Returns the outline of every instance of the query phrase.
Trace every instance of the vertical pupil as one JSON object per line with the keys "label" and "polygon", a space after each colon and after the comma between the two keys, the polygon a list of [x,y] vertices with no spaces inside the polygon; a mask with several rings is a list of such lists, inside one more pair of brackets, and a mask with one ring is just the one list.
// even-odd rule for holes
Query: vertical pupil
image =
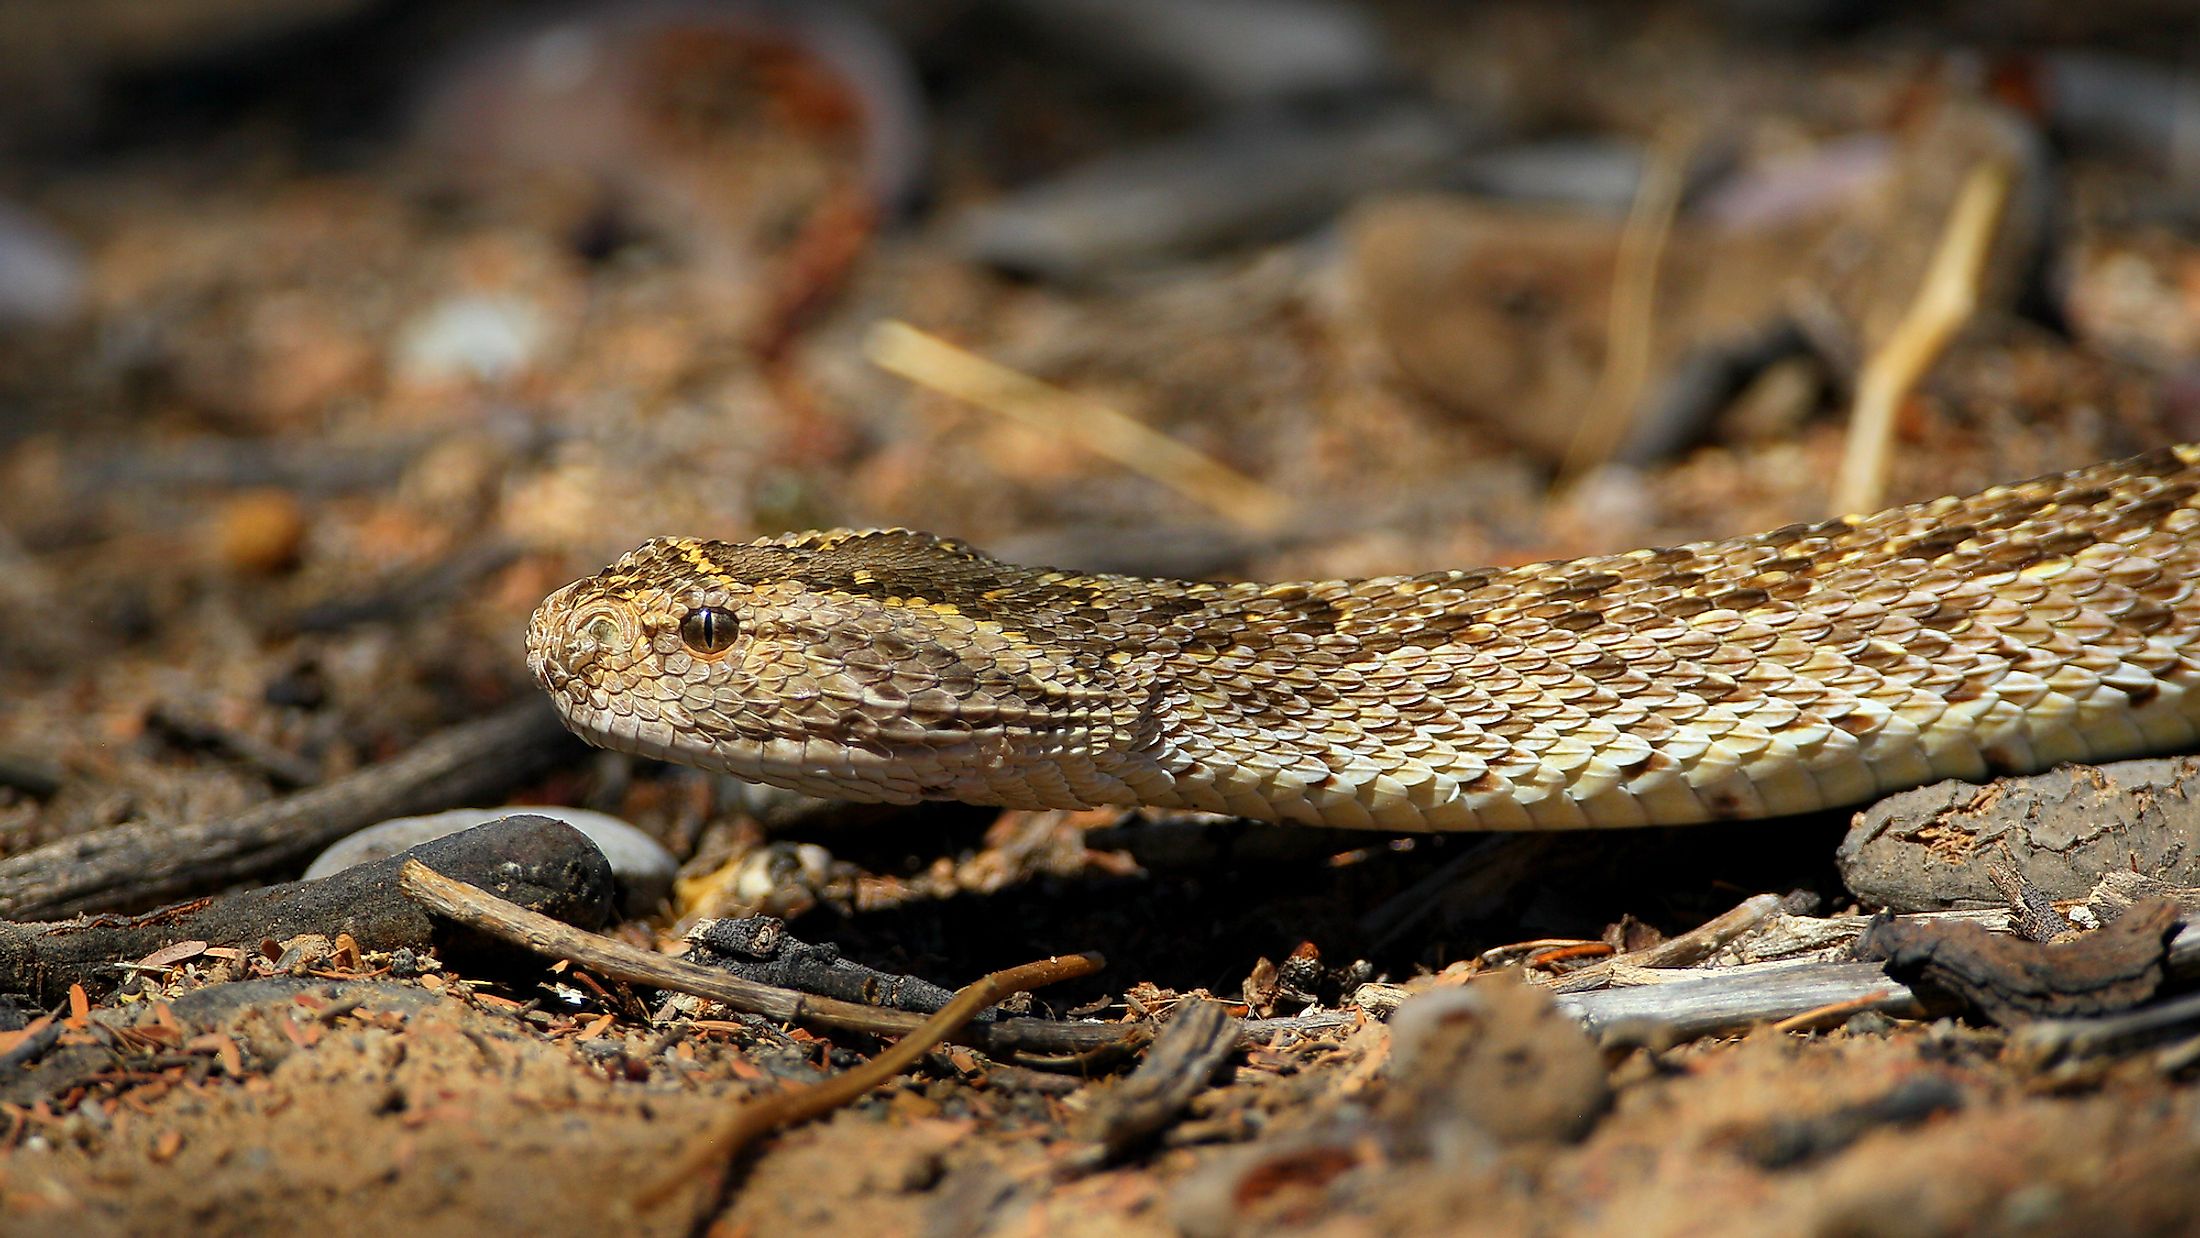
{"label": "vertical pupil", "polygon": [[681,635],[686,643],[696,651],[709,654],[721,652],[731,645],[737,632],[737,627],[731,614],[718,607],[704,607],[691,612],[682,623]]}

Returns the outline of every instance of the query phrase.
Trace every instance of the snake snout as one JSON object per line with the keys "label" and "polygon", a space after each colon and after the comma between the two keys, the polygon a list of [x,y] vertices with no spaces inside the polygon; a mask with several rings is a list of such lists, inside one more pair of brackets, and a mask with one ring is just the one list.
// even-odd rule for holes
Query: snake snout
{"label": "snake snout", "polygon": [[528,667],[540,685],[555,695],[569,691],[577,681],[584,683],[604,665],[631,661],[640,638],[640,619],[631,606],[587,588],[592,582],[584,580],[567,585],[546,598],[532,616],[527,633]]}

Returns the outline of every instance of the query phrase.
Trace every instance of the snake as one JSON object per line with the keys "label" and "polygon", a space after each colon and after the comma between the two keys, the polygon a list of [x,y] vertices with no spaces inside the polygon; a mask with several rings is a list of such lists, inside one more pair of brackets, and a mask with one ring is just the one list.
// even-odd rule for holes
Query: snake
{"label": "snake", "polygon": [[594,744],[835,799],[897,803],[939,799],[1032,810],[1148,805],[1279,822],[1416,831],[1617,828],[1770,817],[1857,805],[1905,788],[2192,748],[2200,734],[2200,443],[1994,488],[1734,538],[1519,566],[1288,583],[1185,581],[1015,565],[953,539],[902,529],[826,530],[741,542],[658,537],[548,596],[529,622],[528,664],[570,729]]}

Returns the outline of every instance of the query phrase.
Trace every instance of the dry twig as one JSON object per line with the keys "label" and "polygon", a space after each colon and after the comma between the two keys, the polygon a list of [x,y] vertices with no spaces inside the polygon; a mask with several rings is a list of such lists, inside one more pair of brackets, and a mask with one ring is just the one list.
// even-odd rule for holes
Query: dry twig
{"label": "dry twig", "polygon": [[[649,1209],[698,1172],[728,1164],[756,1139],[775,1130],[807,1120],[847,1104],[898,1075],[969,1022],[975,1015],[1011,994],[1090,974],[1105,966],[1099,955],[1090,952],[1071,956],[1058,956],[989,974],[957,991],[949,1003],[894,1045],[862,1065],[798,1091],[765,1096],[740,1104],[720,1126],[701,1137],[671,1173],[635,1198],[639,1208]],[[714,1186],[710,1197],[715,1203],[720,1193]]]}
{"label": "dry twig", "polygon": [[1793,1015],[1772,1024],[1772,1031],[1783,1034],[1813,1030],[1842,1023],[1856,1015],[1879,1009],[1893,998],[1894,991],[1891,987],[1877,989],[1849,1000],[1837,1002]]}
{"label": "dry twig", "polygon": [[[1692,972],[1674,972],[1674,979],[1640,987],[1557,995],[1558,1006],[1597,1034],[1625,1028],[1633,1036],[1650,1029],[1665,1043],[1744,1029],[1842,1005],[1850,1014],[1872,1009],[1900,1018],[1919,1018],[1938,1011],[1908,986],[1892,979],[1879,963],[1782,960]],[[2169,943],[2165,963],[2169,976],[2185,980],[2200,974],[2200,925],[2188,925]],[[1914,923],[1960,919],[1960,914],[1910,916]]]}
{"label": "dry twig", "polygon": [[1693,140],[1681,126],[1672,126],[1654,143],[1644,167],[1636,194],[1618,243],[1607,319],[1605,361],[1586,414],[1574,434],[1560,466],[1561,477],[1577,477],[1610,459],[1626,437],[1649,376],[1656,336],[1655,305],[1658,279],[1685,184],[1685,168]]}
{"label": "dry twig", "polygon": [[1914,387],[1975,310],[1987,259],[2012,182],[2012,169],[2000,161],[1985,161],[1973,169],[1963,184],[1917,296],[1898,326],[1870,357],[1862,371],[1834,499],[1835,514],[1868,512],[1881,507],[1896,413],[1903,398]]}
{"label": "dry twig", "polygon": [[340,838],[386,818],[428,812],[495,797],[536,774],[578,745],[539,693],[487,717],[447,728],[390,760],[255,807],[226,820],[188,824],[138,823],[60,840],[0,861],[0,917],[15,919],[140,908],[245,881],[287,866],[302,867],[310,856]]}
{"label": "dry twig", "polygon": [[1203,1000],[1186,1003],[1174,1013],[1135,1072],[1087,1111],[1085,1125],[1095,1143],[1088,1161],[1096,1165],[1116,1160],[1166,1127],[1213,1078],[1218,1067],[1238,1045],[1239,1023],[1221,1002]]}
{"label": "dry twig", "polygon": [[[695,995],[747,1012],[811,1026],[886,1036],[908,1036],[924,1024],[924,1016],[817,996],[745,980],[678,959],[635,948],[528,911],[473,886],[450,879],[417,862],[407,862],[399,877],[404,893],[436,913],[549,957],[564,959],[604,977]],[[960,1039],[986,1050],[1076,1054],[1129,1046],[1144,1037],[1142,1029],[1121,1025],[1067,1023],[1019,1017],[966,1028]]]}
{"label": "dry twig", "polygon": [[1552,987],[1558,993],[1572,993],[1604,987],[1613,971],[1618,967],[1659,968],[1682,968],[1704,959],[1728,943],[1756,929],[1782,910],[1782,902],[1776,895],[1762,894],[1753,896],[1727,912],[1691,930],[1647,948],[1612,958],[1563,975]]}

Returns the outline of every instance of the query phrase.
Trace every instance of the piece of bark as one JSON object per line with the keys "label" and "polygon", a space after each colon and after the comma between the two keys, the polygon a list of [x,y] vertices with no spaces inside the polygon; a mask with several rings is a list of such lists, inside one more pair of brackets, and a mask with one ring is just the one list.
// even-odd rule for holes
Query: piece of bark
{"label": "piece of bark", "polygon": [[2171,899],[2151,899],[2134,906],[2113,924],[2067,942],[2044,944],[1992,933],[1971,924],[1906,922],[1889,918],[1875,922],[1857,941],[1858,956],[1886,962],[1889,974],[1913,986],[1958,997],[1998,1025],[2011,1026],[2043,1017],[2065,1018],[2104,1015],[2127,1009],[2152,998],[2166,978],[2169,942],[2180,927],[2182,913]]}
{"label": "piece of bark", "polygon": [[2014,869],[2000,864],[1989,864],[1989,878],[2007,901],[2010,911],[2009,929],[2014,935],[2025,941],[2043,943],[2057,940],[2077,931],[2076,927],[2054,907],[2052,900],[2035,885]]}
{"label": "piece of bark", "polygon": [[1735,939],[1756,930],[1784,908],[1780,896],[1760,893],[1695,929],[1647,947],[1562,975],[1551,988],[1562,994],[1601,988],[1617,964],[1645,968],[1682,968],[1701,961]]}
{"label": "piece of bark", "polygon": [[2019,1029],[2011,1043],[2020,1055],[2038,1068],[2098,1057],[2120,1057],[2171,1040],[2189,1040],[2200,1033],[2200,994],[2187,994],[2181,997],[2114,1015],[2082,1019],[2043,1020]]}
{"label": "piece of bark", "polygon": [[2200,888],[2174,886],[2151,877],[2127,871],[2106,873],[2087,896],[2086,907],[2097,923],[2107,923],[2118,919],[2133,906],[2147,898],[2166,897],[2174,901],[2191,917],[2200,916]]}
{"label": "piece of bark", "polygon": [[2022,778],[2004,778],[1983,786],[1949,780],[1889,796],[1858,814],[1836,857],[1847,887],[1868,904],[1902,912],[1999,905],[2002,900],[1988,873],[1989,862],[2003,859],[2052,900],[2083,898],[2103,872],[2136,871],[2179,886],[2200,885],[2200,757],[2142,759],[2094,766],[2070,765]]}
{"label": "piece of bark", "polygon": [[[792,936],[781,918],[763,915],[700,922],[690,934],[686,960],[758,983],[865,1005],[930,1014],[944,1007],[954,995],[950,990],[915,977],[885,972],[842,958],[836,946],[810,944]],[[978,1016],[981,1022],[993,1012],[987,1010]]]}
{"label": "piece of bark", "polygon": [[[1805,960],[1772,960],[1690,973],[1637,973],[1642,977],[1661,977],[1660,982],[1594,992],[1557,995],[1558,1006],[1602,1040],[1668,1044],[1838,1007],[1849,1007],[1852,1014],[1870,1011],[1914,1019],[1950,1012],[1959,1005],[1943,994],[1915,992],[1878,963]],[[2184,982],[2200,977],[2200,924],[2187,925],[2170,941],[2166,965],[2170,976]]]}
{"label": "piece of bark", "polygon": [[425,813],[495,798],[580,750],[545,699],[535,694],[492,715],[439,732],[395,758],[245,811],[225,821],[178,825],[138,823],[61,840],[0,861],[0,916],[13,919],[136,909],[249,880],[283,868],[302,869],[315,853],[343,836],[387,818]]}
{"label": "piece of bark", "polygon": [[1202,1000],[1181,1006],[1163,1027],[1138,1067],[1129,1077],[1101,1092],[1083,1117],[1085,1136],[1098,1144],[1099,1159],[1105,1163],[1120,1159],[1169,1125],[1194,1096],[1210,1084],[1217,1069],[1237,1047],[1241,1025],[1220,1002]]}
{"label": "piece of bark", "polygon": [[1879,964],[1780,961],[1706,971],[1650,986],[1558,995],[1558,1005],[1599,1039],[1647,1043],[1677,1043],[1702,1036],[1725,1033],[1835,1005],[1861,1003],[1858,1008],[1909,1018],[1924,1017],[1930,1010],[1909,987],[1891,979]]}
{"label": "piece of bark", "polygon": [[607,861],[588,838],[560,821],[521,814],[421,845],[401,855],[318,880],[275,885],[182,903],[134,917],[90,916],[56,923],[0,923],[0,989],[28,993],[47,1005],[64,999],[72,982],[96,998],[115,987],[125,973],[119,967],[181,942],[245,949],[307,933],[350,934],[364,951],[432,950],[447,961],[513,959],[511,948],[432,916],[398,890],[397,873],[408,859],[418,858],[438,869],[561,921],[593,929],[610,921],[616,886]]}

